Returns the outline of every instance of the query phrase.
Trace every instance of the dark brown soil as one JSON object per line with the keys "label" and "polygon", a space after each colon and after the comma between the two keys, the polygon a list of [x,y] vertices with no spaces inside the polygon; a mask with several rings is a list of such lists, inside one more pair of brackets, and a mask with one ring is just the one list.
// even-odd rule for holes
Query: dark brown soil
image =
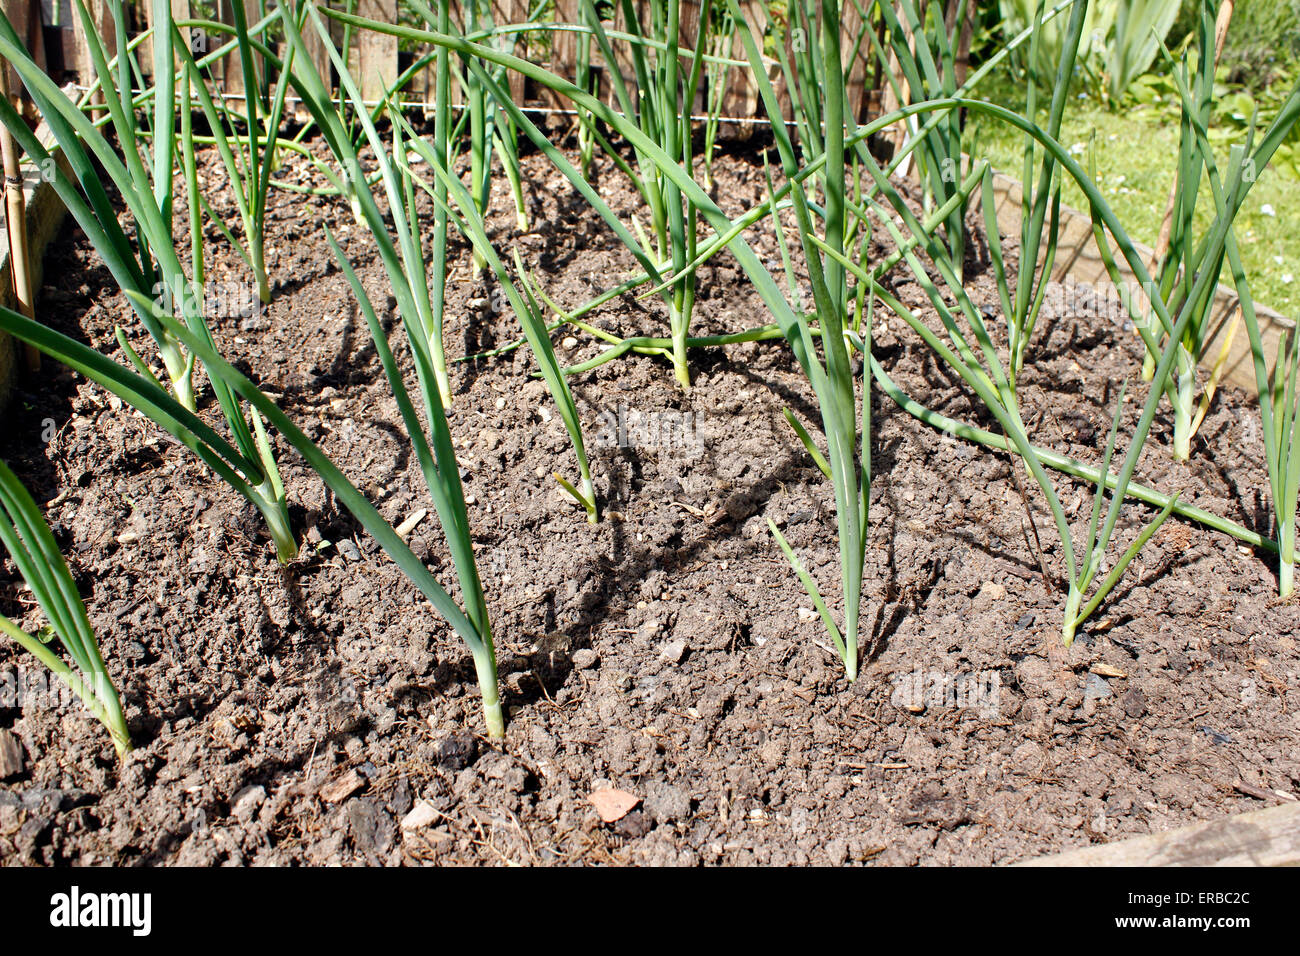
{"label": "dark brown soil", "polygon": [[[1010,459],[932,432],[877,393],[864,617],[869,643],[861,677],[850,686],[805,593],[765,526],[775,519],[828,595],[840,594],[832,493],[780,416],[784,407],[816,425],[816,402],[781,341],[693,353],[695,389],[683,396],[662,360],[629,357],[574,380],[606,519],[594,527],[559,496],[550,472],[575,473],[571,447],[526,349],[454,367],[456,435],[499,652],[510,727],[499,749],[484,742],[473,668],[462,644],[285,445],[280,456],[305,556],[281,570],[255,513],[162,432],[96,387],[54,367],[17,394],[2,450],[49,513],[122,692],[137,749],[119,765],[104,730],[77,708],[0,703],[0,723],[21,741],[23,770],[0,785],[0,861],[43,864],[620,863],[743,864],[1001,864],[1259,807],[1232,784],[1300,790],[1297,604],[1277,602],[1272,561],[1225,536],[1170,519],[1072,649],[1059,639],[1063,595],[1044,582]],[[321,219],[338,233],[401,344],[382,268],[339,203],[275,194],[268,243],[276,296],[266,315],[213,320],[217,339],[396,523],[430,504],[363,321],[321,237]],[[1046,314],[1022,386],[1027,416],[1039,444],[1096,462],[1121,380],[1133,379],[1124,423],[1130,428],[1142,401],[1139,341],[1110,315]],[[527,157],[535,230],[517,238],[503,185],[492,218],[504,249],[513,241],[554,299],[575,306],[627,274],[633,261],[540,157]],[[1238,391],[1221,390],[1188,466],[1168,465],[1168,421],[1159,419],[1139,476],[1217,514],[1266,530],[1266,486],[1256,414]],[[51,251],[40,309],[47,321],[115,355],[114,324],[136,325],[85,240],[69,230]],[[970,399],[897,318],[877,333],[879,355],[903,387],[946,414],[978,421]],[[491,312],[492,289],[472,280],[460,245],[448,311],[448,348],[455,357],[503,345],[520,335],[513,314]],[[763,323],[766,312],[729,259],[703,270],[696,327],[708,334]],[[733,214],[760,198],[765,174],[754,154],[719,159],[717,196]],[[595,322],[619,333],[666,334],[661,303],[626,298],[597,313]],[[615,825],[602,824],[587,796],[608,785],[633,793],[642,803]],[[449,584],[450,563],[432,515],[411,536],[415,551]],[[243,268],[213,231],[213,282],[245,282]],[[40,621],[7,569],[2,609],[34,628]],[[623,179],[605,163],[599,187],[623,214],[638,208]],[[1057,486],[1078,527],[1087,521],[1091,489],[1063,478]],[[30,678],[40,671],[12,645],[0,646],[0,675]],[[1059,574],[1061,547],[1029,485],[1049,569]],[[420,800],[433,807],[431,824],[404,830],[400,822]],[[1121,547],[1151,512],[1136,505],[1125,510]],[[991,279],[973,264],[975,301],[990,301]],[[963,689],[956,700],[928,694],[934,677]],[[598,348],[583,334],[563,359],[586,359]],[[898,278],[899,294],[926,314],[917,285]],[[754,243],[778,267],[772,234]],[[209,163],[210,196],[229,207]],[[285,175],[312,178],[296,160]]]}

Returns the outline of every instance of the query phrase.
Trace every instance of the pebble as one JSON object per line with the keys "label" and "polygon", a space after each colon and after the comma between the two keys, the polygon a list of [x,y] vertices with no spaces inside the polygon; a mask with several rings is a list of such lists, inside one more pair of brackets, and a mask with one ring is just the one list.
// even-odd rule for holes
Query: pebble
{"label": "pebble", "polygon": [[588,648],[583,648],[574,652],[572,660],[573,667],[579,670],[588,670],[593,668],[599,663],[599,657],[595,651]]}
{"label": "pebble", "polygon": [[406,830],[415,830],[429,826],[438,819],[439,815],[432,805],[426,801],[422,800],[408,813],[401,819],[401,829]]}
{"label": "pebble", "polygon": [[443,768],[453,770],[462,770],[471,765],[478,756],[478,740],[470,734],[453,734],[440,741],[436,747],[436,762]]}
{"label": "pebble", "polygon": [[266,799],[267,795],[264,786],[257,785],[246,787],[237,794],[232,805],[232,815],[242,823],[247,823],[256,813]]}
{"label": "pebble", "polygon": [[683,640],[672,640],[664,645],[660,653],[663,658],[673,663],[679,663],[684,657],[688,648],[687,643]]}
{"label": "pebble", "polygon": [[356,545],[349,539],[345,538],[337,542],[337,548],[339,553],[347,560],[353,562],[359,562],[362,556]]}
{"label": "pebble", "polygon": [[1222,745],[1227,744],[1231,744],[1235,742],[1231,736],[1208,726],[1199,726],[1197,731],[1210,737],[1214,744]]}
{"label": "pebble", "polygon": [[570,350],[575,349],[579,343],[575,336],[567,336],[562,341],[563,348]]}
{"label": "pebble", "polygon": [[1084,700],[1104,700],[1113,696],[1113,692],[1105,679],[1090,673],[1087,677],[1085,684]]}
{"label": "pebble", "polygon": [[1135,688],[1129,690],[1119,698],[1119,704],[1127,716],[1135,719],[1141,717],[1146,711],[1146,701],[1140,691]]}

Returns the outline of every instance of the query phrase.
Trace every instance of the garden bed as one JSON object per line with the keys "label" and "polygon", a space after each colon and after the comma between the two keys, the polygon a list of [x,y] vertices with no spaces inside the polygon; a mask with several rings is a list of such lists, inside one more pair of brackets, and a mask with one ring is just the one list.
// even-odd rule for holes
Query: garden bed
{"label": "garden bed", "polygon": [[[1001,864],[1260,807],[1233,784],[1296,791],[1300,604],[1277,601],[1273,562],[1230,538],[1175,519],[1164,524],[1078,642],[1061,646],[1062,595],[1044,581],[1012,460],[932,431],[876,392],[870,541],[864,589],[867,659],[851,686],[765,522],[775,520],[827,594],[839,593],[832,492],[780,415],[783,407],[819,426],[813,394],[781,341],[692,352],[695,387],[683,396],[664,362],[626,357],[573,380],[605,515],[594,527],[558,493],[550,472],[572,468],[570,444],[526,348],[453,367],[452,432],[458,443],[479,561],[496,633],[509,726],[500,749],[485,742],[472,661],[461,642],[287,448],[280,452],[295,527],[316,552],[281,570],[258,519],[188,452],[98,388],[55,369],[17,394],[4,454],[45,510],[76,575],[138,747],[119,765],[103,728],[76,708],[0,706],[0,724],[22,740],[22,771],[0,784],[0,861],[33,863],[780,863]],[[321,236],[320,218],[331,224],[381,308],[386,276],[340,202],[273,192],[266,244],[276,297],[264,315],[213,319],[216,340],[397,524],[430,504],[361,315]],[[1026,421],[1039,444],[1096,463],[1122,379],[1138,382],[1142,345],[1117,314],[1044,311],[1021,385]],[[1268,528],[1258,415],[1240,390],[1222,388],[1187,465],[1169,464],[1169,421],[1158,418],[1137,478],[1264,533]],[[516,242],[551,298],[574,307],[623,277],[633,260],[540,155],[525,156],[536,228]],[[130,309],[86,242],[68,230],[51,249],[40,308],[47,322],[108,352]],[[899,385],[946,415],[978,421],[972,402],[899,319],[876,332],[876,352]],[[502,346],[519,336],[518,323],[470,273],[462,242],[448,294],[448,347],[453,357]],[[764,323],[764,306],[726,256],[702,269],[696,327],[705,335]],[[717,200],[733,216],[766,193],[762,163],[752,151],[717,160]],[[664,328],[659,301],[623,298],[597,314],[596,323],[623,335]],[[450,564],[432,514],[411,532],[412,547],[444,582]],[[607,825],[587,797],[609,786],[641,798],[637,808]],[[598,189],[621,215],[639,203],[610,163],[598,161]],[[240,261],[216,240],[211,282],[244,283]],[[1088,489],[1063,477],[1056,484],[1073,519],[1087,521]],[[35,678],[36,664],[2,645],[0,673]],[[968,280],[976,303],[996,300],[991,278],[973,261]],[[514,214],[498,189],[494,239],[507,245]],[[1042,507],[1035,510],[1050,568],[1060,556]],[[897,295],[924,315],[922,292],[898,272]],[[1131,430],[1146,389],[1131,386],[1123,428]],[[756,237],[755,248],[778,269],[774,236]],[[13,615],[25,608],[11,578],[2,598]],[[1125,511],[1128,536],[1151,514],[1136,505]],[[595,354],[584,336],[566,362]],[[285,174],[313,179],[300,159]]]}

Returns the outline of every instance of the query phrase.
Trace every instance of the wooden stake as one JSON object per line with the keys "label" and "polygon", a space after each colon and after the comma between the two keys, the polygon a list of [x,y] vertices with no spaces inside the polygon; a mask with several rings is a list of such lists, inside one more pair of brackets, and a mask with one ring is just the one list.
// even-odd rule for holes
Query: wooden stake
{"label": "wooden stake", "polygon": [[[24,192],[17,148],[8,127],[0,127],[0,150],[2,154],[5,183],[5,219],[9,250],[10,271],[15,300],[19,311],[28,318],[34,318],[34,302],[29,265]],[[23,349],[28,371],[39,371],[41,364],[40,352],[30,344]],[[9,63],[5,60],[0,70],[0,95],[7,101],[10,97]]]}

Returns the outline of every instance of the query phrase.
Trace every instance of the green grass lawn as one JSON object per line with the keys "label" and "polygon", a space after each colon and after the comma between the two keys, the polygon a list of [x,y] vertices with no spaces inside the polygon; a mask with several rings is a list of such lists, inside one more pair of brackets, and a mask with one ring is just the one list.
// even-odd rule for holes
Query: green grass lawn
{"label": "green grass lawn", "polygon": [[[1095,159],[1098,185],[1133,239],[1152,247],[1157,238],[1173,178],[1179,139],[1177,108],[1165,102],[1112,111],[1088,99],[1076,98],[1067,107],[1060,141],[1074,153],[1086,170],[1089,166],[1089,149]],[[1237,220],[1236,229],[1254,300],[1292,318],[1300,318],[1300,181],[1285,178],[1269,167],[1260,174]],[[972,117],[968,142],[998,170],[1018,179],[1023,175],[1023,137],[1019,132],[985,117]],[[1086,203],[1076,183],[1067,177],[1062,199],[1065,204],[1086,212]],[[1009,87],[996,95],[990,87],[984,94],[991,100],[1013,106],[1024,94]],[[1210,202],[1207,189],[1197,208],[1200,229],[1208,226]],[[1227,144],[1216,150],[1220,169],[1226,168]],[[1224,282],[1232,283],[1225,263]]]}

